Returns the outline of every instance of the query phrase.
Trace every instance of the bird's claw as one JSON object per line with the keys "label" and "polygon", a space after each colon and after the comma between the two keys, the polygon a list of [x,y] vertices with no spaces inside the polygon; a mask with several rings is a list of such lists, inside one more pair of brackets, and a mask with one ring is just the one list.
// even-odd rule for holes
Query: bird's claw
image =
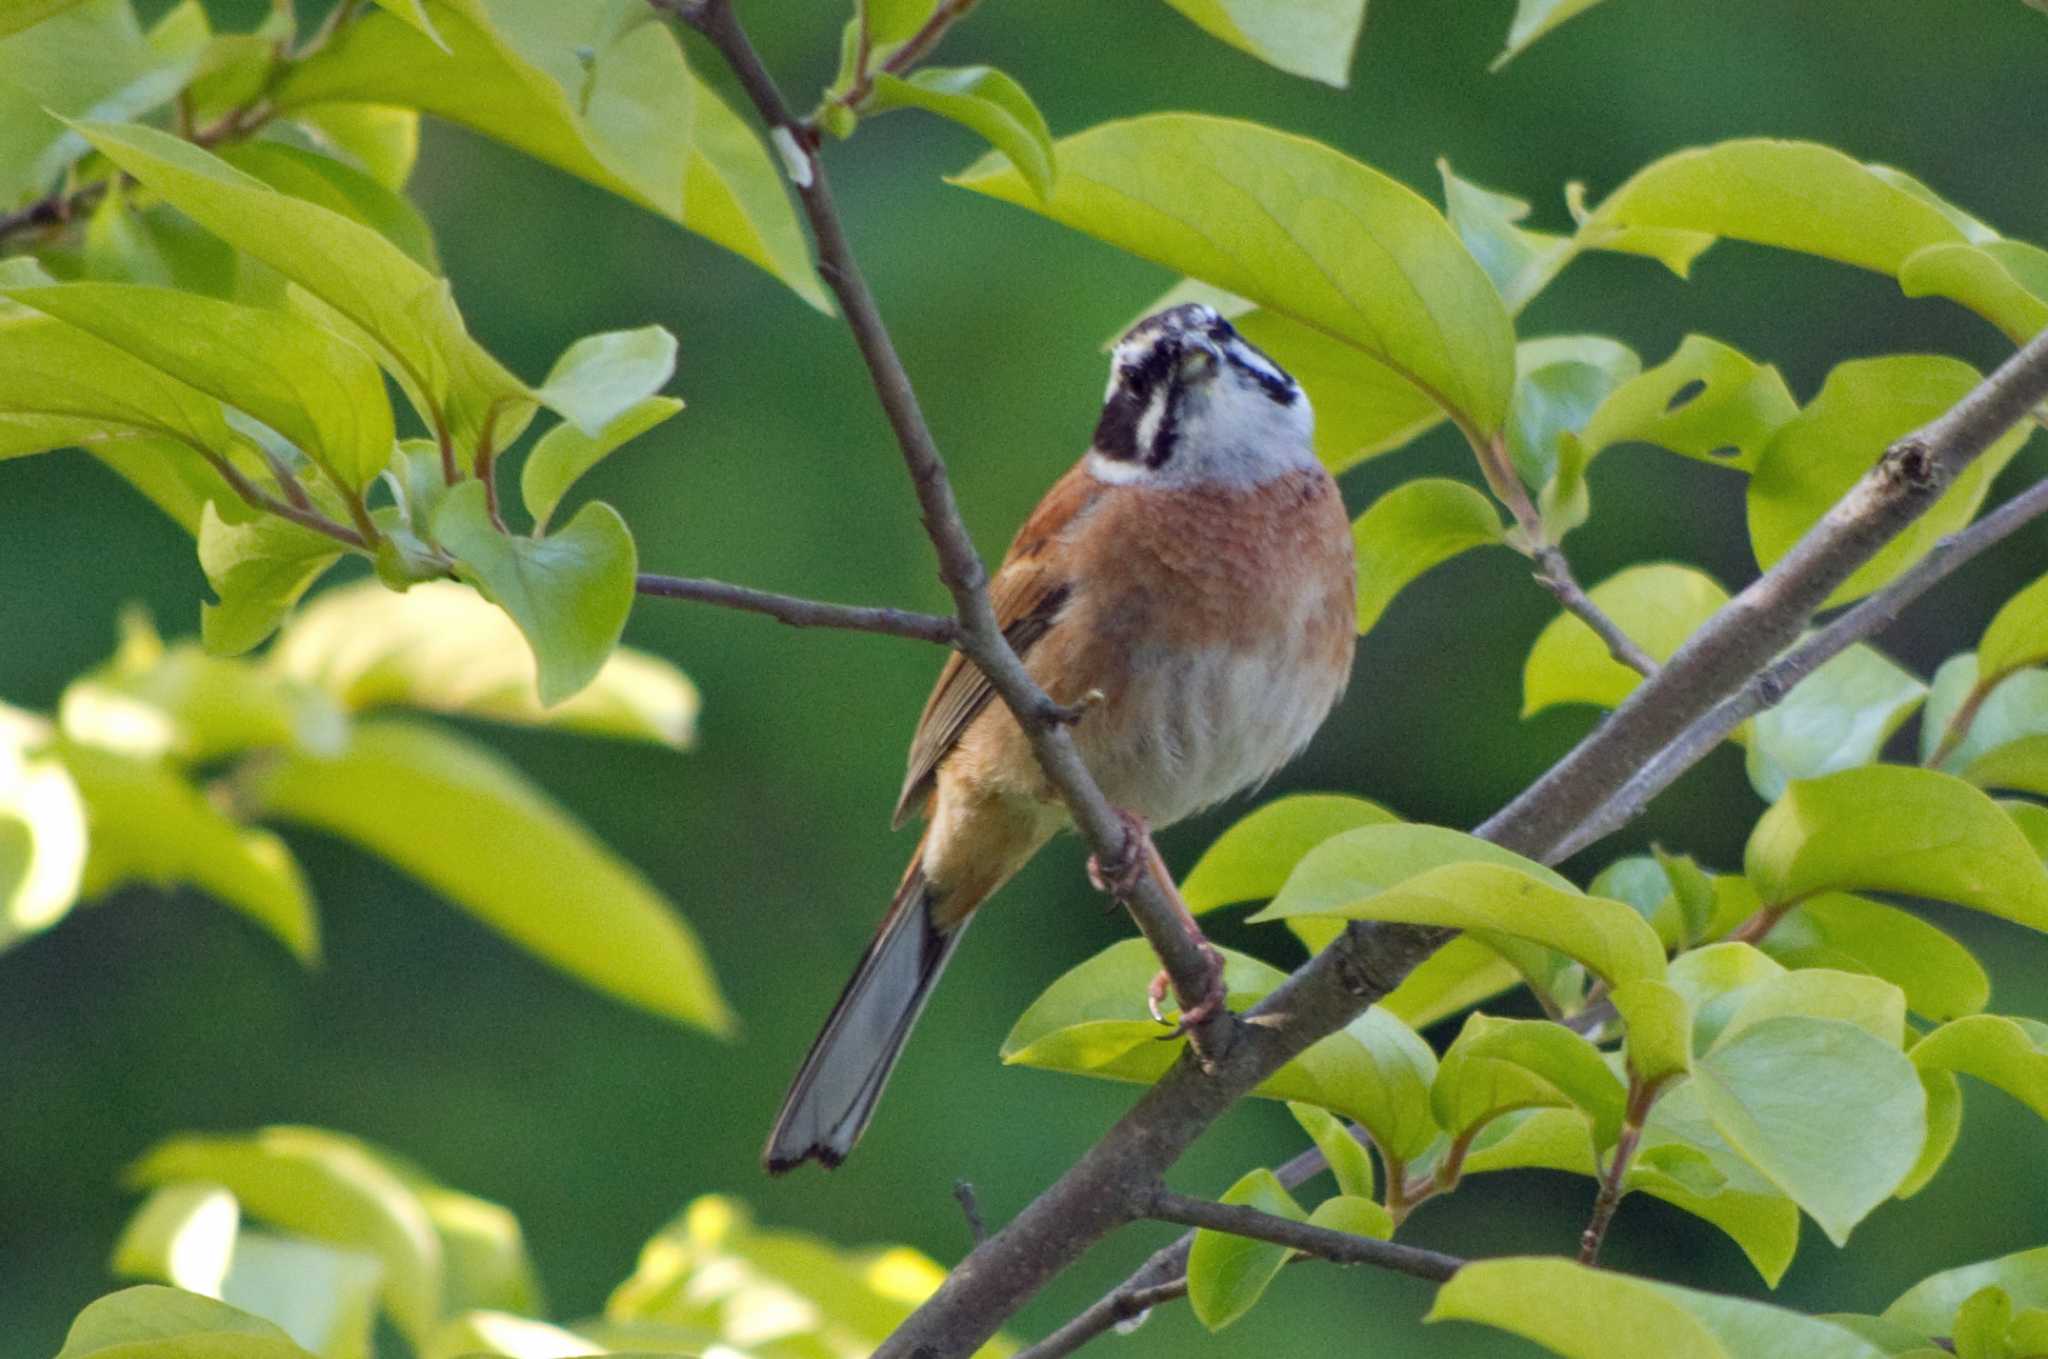
{"label": "bird's claw", "polygon": [[1132,813],[1119,809],[1117,813],[1123,825],[1123,840],[1112,862],[1104,863],[1100,855],[1090,856],[1087,867],[1089,878],[1094,888],[1120,901],[1135,893],[1139,881],[1148,867],[1144,846],[1150,831],[1144,821]]}
{"label": "bird's claw", "polygon": [[1171,987],[1171,978],[1164,968],[1157,973],[1148,987],[1147,1008],[1154,1021],[1163,1024],[1173,1023],[1172,1031],[1162,1036],[1162,1041],[1169,1041],[1187,1034],[1204,1023],[1224,1007],[1228,993],[1224,980],[1224,959],[1217,949],[1204,940],[1201,947],[1210,967],[1203,996],[1195,1005],[1183,1009],[1177,1021],[1168,1021],[1162,1011],[1162,1005]]}

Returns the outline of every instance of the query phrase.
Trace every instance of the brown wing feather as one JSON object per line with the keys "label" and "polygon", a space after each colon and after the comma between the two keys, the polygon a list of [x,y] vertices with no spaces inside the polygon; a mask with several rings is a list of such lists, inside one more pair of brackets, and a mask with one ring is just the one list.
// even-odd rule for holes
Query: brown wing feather
{"label": "brown wing feather", "polygon": [[[1085,516],[1105,488],[1078,464],[1049,491],[1017,534],[990,585],[991,605],[1011,647],[1023,657],[1049,629],[1072,595],[1073,582],[1062,568],[1065,555],[1051,550],[1057,540]],[[894,812],[893,825],[900,828],[930,795],[938,767],[995,694],[987,678],[961,653],[950,656],[925,706],[910,748],[906,778]]]}

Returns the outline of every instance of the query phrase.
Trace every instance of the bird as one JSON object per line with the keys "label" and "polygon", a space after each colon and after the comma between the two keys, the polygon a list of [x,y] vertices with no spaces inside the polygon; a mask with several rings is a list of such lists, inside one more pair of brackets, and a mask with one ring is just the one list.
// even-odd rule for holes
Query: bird
{"label": "bird", "polygon": [[[1209,305],[1189,302],[1141,319],[1114,345],[1103,406],[1087,453],[1051,488],[1021,527],[989,586],[1002,632],[1046,694],[1074,714],[1073,739],[1102,792],[1133,830],[1165,826],[1268,779],[1306,745],[1347,686],[1354,652],[1356,578],[1352,532],[1337,485],[1313,452],[1313,408],[1299,383]],[[1017,721],[973,663],[957,651],[945,664],[916,727],[893,824],[921,814],[927,823],[887,913],[794,1078],[761,1155],[772,1174],[814,1159],[831,1169],[843,1162],[867,1126],[909,1033],[976,910],[1069,821]],[[1221,958],[1211,949],[1213,993],[1201,1006],[1221,1002]],[[1201,939],[1183,904],[1184,926]]]}

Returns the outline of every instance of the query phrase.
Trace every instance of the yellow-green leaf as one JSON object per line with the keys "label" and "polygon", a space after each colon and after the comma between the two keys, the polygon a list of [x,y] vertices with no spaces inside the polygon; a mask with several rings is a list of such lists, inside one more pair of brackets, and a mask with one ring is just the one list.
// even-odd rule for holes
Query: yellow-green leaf
{"label": "yellow-green leaf", "polygon": [[1166,0],[1172,6],[1216,38],[1283,71],[1341,88],[1347,84],[1352,57],[1366,14],[1367,0]]}
{"label": "yellow-green leaf", "polygon": [[1183,898],[1196,914],[1234,903],[1268,899],[1277,894],[1300,859],[1313,848],[1336,834],[1362,826],[1399,821],[1393,813],[1365,799],[1342,795],[1296,794],[1274,800],[1245,816],[1213,842],[1180,885]]}
{"label": "yellow-green leaf", "polygon": [[1463,482],[1441,478],[1422,478],[1402,484],[1380,497],[1352,525],[1358,577],[1358,632],[1368,633],[1401,590],[1433,567],[1470,548],[1504,543],[1505,535],[1498,513],[1487,496]]}
{"label": "yellow-green leaf", "polygon": [[[1589,590],[1589,598],[1619,627],[1660,665],[1670,658],[1697,627],[1728,601],[1727,593],[1707,575],[1687,566],[1659,563],[1628,568]],[[1560,703],[1589,703],[1611,708],[1619,705],[1642,681],[1644,676],[1613,658],[1604,642],[1577,615],[1563,611],[1547,625],[1532,647],[1524,667],[1524,717]]]}

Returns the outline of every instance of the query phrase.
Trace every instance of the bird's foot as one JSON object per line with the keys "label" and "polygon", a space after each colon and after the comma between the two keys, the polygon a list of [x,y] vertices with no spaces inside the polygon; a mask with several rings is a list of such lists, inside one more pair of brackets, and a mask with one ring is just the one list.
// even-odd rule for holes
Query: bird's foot
{"label": "bird's foot", "polygon": [[1144,819],[1128,811],[1116,809],[1124,831],[1122,842],[1113,859],[1105,862],[1100,855],[1090,856],[1087,867],[1090,882],[1099,891],[1121,901],[1135,893],[1138,883],[1150,866],[1146,849],[1149,844],[1149,828]]}
{"label": "bird's foot", "polygon": [[[1228,994],[1224,979],[1225,963],[1220,951],[1197,933],[1198,941],[1209,966],[1204,992],[1196,1003],[1183,1009],[1171,1032],[1162,1036],[1162,1040],[1170,1040],[1186,1034],[1198,1027],[1223,1008]],[[1160,969],[1148,987],[1147,1008],[1152,1018],[1163,1025],[1169,1022],[1162,1011],[1163,1004],[1173,984],[1166,970]]]}

